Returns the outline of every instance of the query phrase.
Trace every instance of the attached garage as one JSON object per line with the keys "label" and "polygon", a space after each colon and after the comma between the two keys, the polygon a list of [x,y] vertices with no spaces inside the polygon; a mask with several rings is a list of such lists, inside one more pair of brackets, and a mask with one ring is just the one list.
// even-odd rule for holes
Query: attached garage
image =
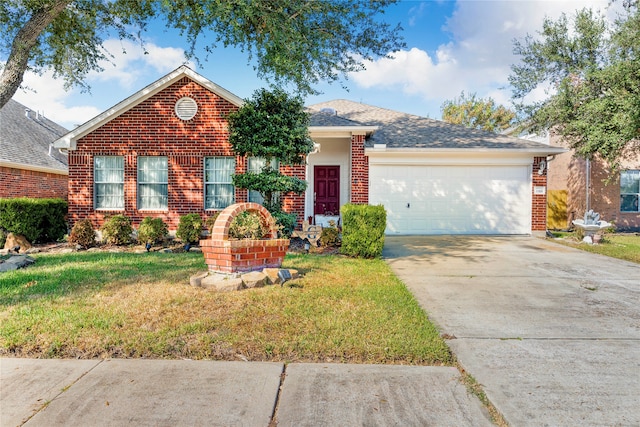
{"label": "attached garage", "polygon": [[387,234],[531,234],[531,166],[519,164],[479,165],[416,165],[370,164],[370,204],[383,204],[387,212]]}

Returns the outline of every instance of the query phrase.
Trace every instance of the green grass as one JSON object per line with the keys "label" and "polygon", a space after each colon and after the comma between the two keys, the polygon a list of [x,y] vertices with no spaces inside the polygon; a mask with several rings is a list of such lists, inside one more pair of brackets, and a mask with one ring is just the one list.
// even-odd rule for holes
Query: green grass
{"label": "green grass", "polygon": [[586,251],[633,262],[640,263],[640,235],[630,234],[606,234],[600,244],[591,245],[583,242],[570,236],[565,236],[565,238],[558,241],[564,244]]}
{"label": "green grass", "polygon": [[189,277],[206,268],[201,254],[183,254],[82,252],[62,255],[38,254],[35,266],[0,275],[0,354],[24,357],[129,357],[280,361],[323,361],[362,363],[422,364],[452,364],[453,360],[448,348],[413,297],[382,260],[353,259],[339,256],[288,255],[283,267],[299,269],[303,276],[284,285],[227,293],[219,293],[189,286]]}

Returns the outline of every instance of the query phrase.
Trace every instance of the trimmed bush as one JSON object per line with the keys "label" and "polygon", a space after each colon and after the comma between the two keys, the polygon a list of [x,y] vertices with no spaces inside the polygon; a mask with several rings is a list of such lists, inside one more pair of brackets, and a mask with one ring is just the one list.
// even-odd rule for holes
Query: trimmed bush
{"label": "trimmed bush", "polygon": [[319,239],[319,243],[321,246],[332,247],[337,247],[341,245],[340,231],[336,227],[332,226],[330,227],[323,228]]}
{"label": "trimmed bush", "polygon": [[201,232],[202,234],[203,223],[202,219],[199,214],[195,213],[191,213],[180,217],[178,228],[176,232],[176,236],[184,243],[196,243],[200,240]]}
{"label": "trimmed bush", "polygon": [[386,226],[386,211],[382,205],[375,206],[365,205],[346,204],[341,208],[342,224],[342,242],[341,253],[349,256],[365,258],[377,258],[381,257],[384,244],[384,233]]}
{"label": "trimmed bush", "polygon": [[7,236],[8,233],[4,230],[1,227],[0,230],[0,249],[4,248]]}
{"label": "trimmed bush", "polygon": [[0,198],[0,227],[15,234],[23,235],[31,243],[58,241],[62,239],[67,231],[66,217],[68,205],[65,200],[57,198],[44,198],[40,199],[24,198]]}
{"label": "trimmed bush", "polygon": [[110,217],[106,220],[101,228],[103,239],[106,243],[116,245],[125,245],[132,242],[132,234],[133,230],[130,219],[123,215],[119,214]]}
{"label": "trimmed bush", "polygon": [[85,248],[92,247],[95,243],[95,231],[92,222],[88,219],[83,219],[75,223],[71,231],[69,238],[69,243],[77,244]]}
{"label": "trimmed bush", "polygon": [[168,233],[168,227],[161,218],[157,218],[145,217],[138,228],[137,235],[137,239],[139,243],[149,243],[153,244],[162,241]]}
{"label": "trimmed bush", "polygon": [[263,238],[267,233],[262,224],[260,215],[256,213],[247,211],[244,211],[233,218],[229,228],[229,237],[233,239],[253,239],[255,240]]}
{"label": "trimmed bush", "polygon": [[281,211],[274,212],[270,212],[275,221],[280,237],[289,239],[292,233],[295,227],[297,218],[296,214],[292,213],[288,213]]}

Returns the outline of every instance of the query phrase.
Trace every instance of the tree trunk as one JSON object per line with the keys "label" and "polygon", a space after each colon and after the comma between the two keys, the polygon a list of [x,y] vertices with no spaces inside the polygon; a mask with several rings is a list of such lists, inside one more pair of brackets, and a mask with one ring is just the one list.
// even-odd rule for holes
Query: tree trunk
{"label": "tree trunk", "polygon": [[24,74],[27,68],[31,50],[36,46],[39,37],[43,31],[65,8],[72,1],[68,0],[59,0],[54,2],[48,7],[34,11],[30,18],[18,32],[13,41],[10,54],[0,77],[0,109],[13,97],[23,80]]}

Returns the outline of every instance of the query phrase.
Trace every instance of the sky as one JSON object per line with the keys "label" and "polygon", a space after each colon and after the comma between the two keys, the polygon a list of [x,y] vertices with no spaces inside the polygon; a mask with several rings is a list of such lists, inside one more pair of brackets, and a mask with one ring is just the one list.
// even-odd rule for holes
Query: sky
{"label": "sky", "polygon": [[[462,91],[484,98],[491,97],[500,104],[509,106],[511,93],[508,84],[510,66],[519,60],[512,53],[514,39],[523,39],[527,34],[536,35],[545,17],[556,19],[563,13],[571,15],[583,7],[593,7],[612,20],[621,10],[621,0],[609,7],[610,0],[497,0],[493,1],[481,0],[435,1],[402,1],[386,10],[383,20],[393,24],[400,23],[407,48],[393,54],[393,59],[379,59],[365,63],[366,70],[348,76],[347,80],[330,84],[321,84],[315,87],[322,94],[306,97],[304,102],[308,105],[335,99],[347,99],[372,105],[436,119],[442,118],[440,108],[443,102],[458,97]],[[149,26],[149,30],[144,36],[147,53],[133,43],[114,39],[106,40],[104,46],[114,57],[111,63],[103,63],[104,71],[91,73],[86,80],[92,91],[83,93],[77,88],[66,92],[61,81],[54,79],[49,71],[42,75],[26,74],[23,84],[28,90],[19,90],[13,98],[33,110],[38,110],[50,119],[69,129],[82,124],[185,63],[206,78],[244,99],[250,98],[255,90],[268,86],[267,82],[260,80],[244,54],[238,50],[219,48],[198,66],[185,60],[186,41],[176,34],[168,31],[159,22]]]}

